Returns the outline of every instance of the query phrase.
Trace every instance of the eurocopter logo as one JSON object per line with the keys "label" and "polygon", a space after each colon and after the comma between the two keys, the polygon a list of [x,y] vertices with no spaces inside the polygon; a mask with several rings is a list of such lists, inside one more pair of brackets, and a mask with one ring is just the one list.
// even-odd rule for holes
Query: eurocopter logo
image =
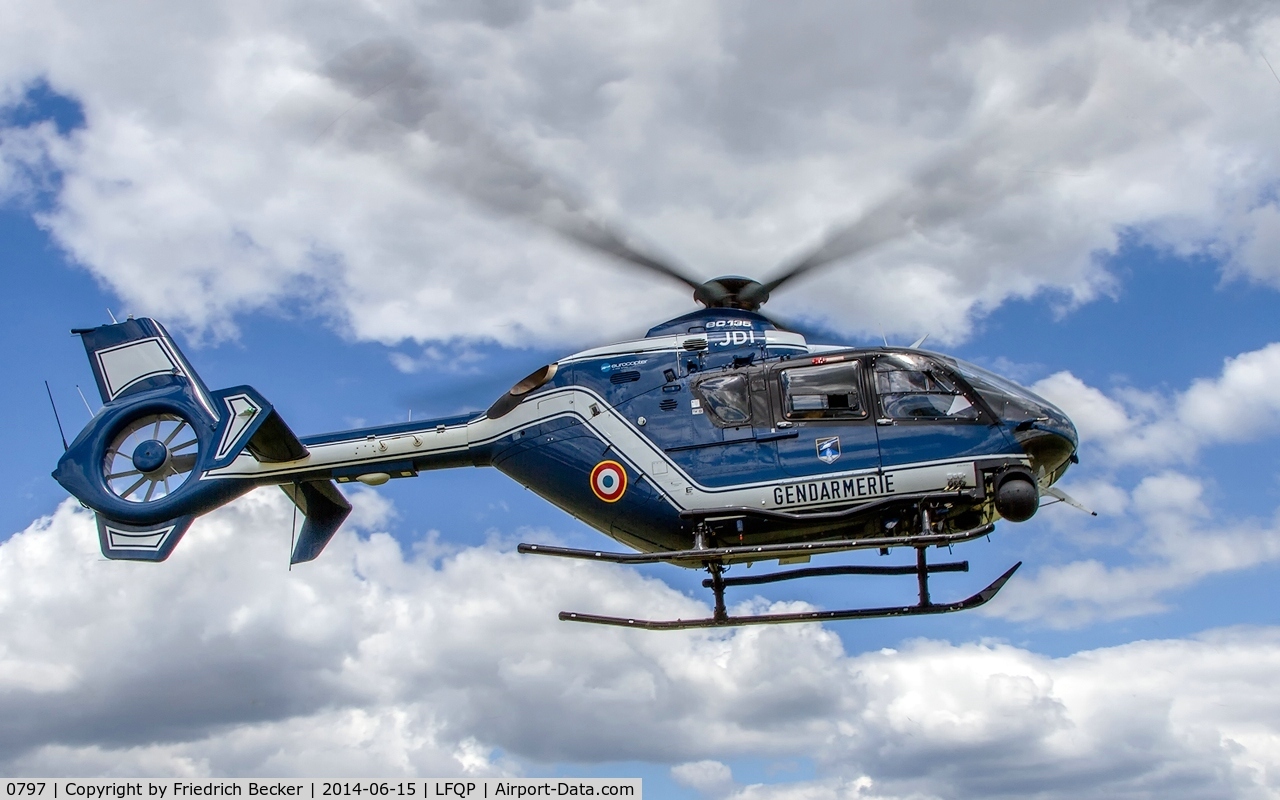
{"label": "eurocopter logo", "polygon": [[841,454],[839,436],[815,440],[818,459],[825,463],[830,464],[838,460]]}
{"label": "eurocopter logo", "polygon": [[637,360],[612,364],[606,364],[602,365],[601,370],[603,372],[609,372],[615,370],[619,370],[632,367],[638,367],[648,363],[647,359]]}

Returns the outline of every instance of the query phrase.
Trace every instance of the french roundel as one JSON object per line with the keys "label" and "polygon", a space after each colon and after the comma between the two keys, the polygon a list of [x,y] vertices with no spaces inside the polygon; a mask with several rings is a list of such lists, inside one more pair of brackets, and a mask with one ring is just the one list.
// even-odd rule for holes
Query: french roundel
{"label": "french roundel", "polygon": [[617,462],[609,460],[597,464],[592,471],[590,477],[591,488],[595,495],[602,501],[611,503],[621,499],[627,487],[627,475],[623,466]]}

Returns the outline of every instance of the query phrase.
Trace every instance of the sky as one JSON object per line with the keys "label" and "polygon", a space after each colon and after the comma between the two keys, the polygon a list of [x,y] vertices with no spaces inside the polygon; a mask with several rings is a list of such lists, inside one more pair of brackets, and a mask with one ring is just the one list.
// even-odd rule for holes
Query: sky
{"label": "sky", "polygon": [[[5,419],[0,538],[0,774],[15,776],[640,776],[649,797],[775,800],[986,798],[1263,798],[1280,796],[1280,617],[1280,330],[1280,10],[1265,2],[523,2],[245,2],[197,4],[15,0],[0,6],[0,250]],[[999,371],[1062,406],[1081,431],[1080,461],[1060,484],[1098,517],[1058,504],[954,550],[972,569],[934,580],[935,599],[966,597],[1019,560],[1024,567],[988,607],[940,617],[671,633],[600,629],[557,622],[559,609],[660,617],[710,613],[699,573],[661,566],[630,568],[520,556],[521,540],[600,548],[613,543],[490,469],[454,470],[347,492],[356,510],[318,561],[287,569],[292,509],[282,492],[264,487],[198,521],[165,564],[105,562],[91,517],[48,476],[62,451],[45,381],[70,439],[97,406],[82,347],[67,331],[135,313],[162,320],[210,387],[253,384],[302,435],[482,408],[533,368],[580,349],[629,337],[694,308],[687,289],[568,240],[588,219],[700,276],[770,277],[823,241],[852,242],[849,255],[778,290],[767,310],[850,344],[915,341]],[[866,578],[730,591],[739,611],[910,603],[912,584]]]}

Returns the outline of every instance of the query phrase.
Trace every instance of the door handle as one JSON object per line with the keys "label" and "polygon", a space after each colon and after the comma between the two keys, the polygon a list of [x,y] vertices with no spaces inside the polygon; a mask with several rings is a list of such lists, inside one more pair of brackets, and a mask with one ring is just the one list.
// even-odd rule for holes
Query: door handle
{"label": "door handle", "polygon": [[755,437],[756,441],[760,442],[776,440],[787,438],[797,438],[800,430],[794,429],[787,430],[779,430],[757,433]]}

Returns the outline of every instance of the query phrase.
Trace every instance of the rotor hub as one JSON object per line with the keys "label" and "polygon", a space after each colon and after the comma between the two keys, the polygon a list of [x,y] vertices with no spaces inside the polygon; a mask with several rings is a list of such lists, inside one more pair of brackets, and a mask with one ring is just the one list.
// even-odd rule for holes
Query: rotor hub
{"label": "rotor hub", "polygon": [[696,288],[693,296],[695,300],[708,308],[730,308],[757,311],[769,298],[769,291],[758,281],[740,276],[721,276],[707,281]]}
{"label": "rotor hub", "polygon": [[169,459],[169,451],[165,444],[155,439],[149,439],[140,443],[135,449],[132,455],[132,461],[134,468],[145,474],[153,473],[161,469]]}

